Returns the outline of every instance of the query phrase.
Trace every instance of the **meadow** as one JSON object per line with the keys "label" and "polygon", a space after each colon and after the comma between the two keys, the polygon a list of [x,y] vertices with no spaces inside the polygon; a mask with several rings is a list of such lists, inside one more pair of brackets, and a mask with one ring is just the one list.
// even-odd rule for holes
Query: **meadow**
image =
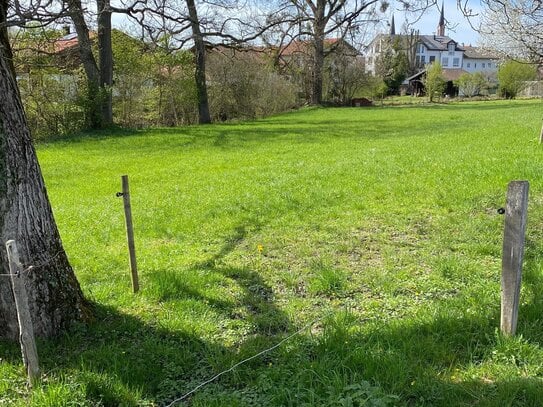
{"label": "meadow", "polygon": [[[94,303],[95,321],[77,327],[62,337],[38,342],[43,379],[33,390],[27,389],[18,344],[0,342],[0,405],[29,406],[165,406],[216,374],[300,331],[280,346],[237,367],[189,396],[178,405],[205,406],[540,406],[543,395],[543,147],[538,142],[543,106],[541,99],[369,108],[311,108],[251,122],[140,131],[116,131],[81,135],[37,145],[38,154],[65,248],[87,298]],[[499,333],[500,283],[503,218],[496,210],[504,206],[507,183],[518,178],[531,181],[525,260],[518,335],[506,338]],[[122,174],[129,174],[141,291],[132,295],[128,266],[122,200],[116,197]]]}

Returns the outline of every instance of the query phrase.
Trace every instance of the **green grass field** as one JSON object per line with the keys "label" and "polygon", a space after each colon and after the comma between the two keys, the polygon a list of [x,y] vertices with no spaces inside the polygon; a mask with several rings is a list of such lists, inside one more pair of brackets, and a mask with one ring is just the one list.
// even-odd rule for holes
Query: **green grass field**
{"label": "green grass field", "polygon": [[[163,406],[212,376],[274,344],[317,318],[316,322],[278,348],[239,367],[191,395],[184,406],[380,406],[384,405],[435,406],[540,406],[543,398],[543,147],[538,144],[543,104],[541,100],[377,108],[309,109],[253,122],[85,136],[38,145],[38,154],[64,244],[86,296],[95,303],[96,321],[57,339],[38,343],[44,379],[36,389],[27,390],[18,344],[0,343],[0,405],[33,406]],[[527,240],[518,336],[509,339],[498,334],[503,217],[496,210],[504,205],[507,182],[522,178],[531,182]],[[124,230],[122,200],[116,197],[122,174],[129,174],[142,292],[131,294]]]}

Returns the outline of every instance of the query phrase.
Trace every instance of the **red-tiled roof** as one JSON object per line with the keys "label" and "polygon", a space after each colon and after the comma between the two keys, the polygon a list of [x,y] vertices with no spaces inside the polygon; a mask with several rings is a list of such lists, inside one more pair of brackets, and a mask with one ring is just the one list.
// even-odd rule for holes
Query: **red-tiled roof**
{"label": "red-tiled roof", "polygon": [[[281,56],[288,56],[301,53],[303,54],[307,54],[312,52],[313,41],[309,40],[296,40],[283,47],[281,50]],[[329,38],[324,40],[324,48],[330,47],[343,40],[336,38]]]}
{"label": "red-tiled roof", "polygon": [[[60,52],[65,50],[71,48],[78,46],[78,39],[76,33],[72,33],[64,36],[54,42],[53,45],[54,52]],[[97,35],[92,30],[89,34],[90,39],[92,39]]]}

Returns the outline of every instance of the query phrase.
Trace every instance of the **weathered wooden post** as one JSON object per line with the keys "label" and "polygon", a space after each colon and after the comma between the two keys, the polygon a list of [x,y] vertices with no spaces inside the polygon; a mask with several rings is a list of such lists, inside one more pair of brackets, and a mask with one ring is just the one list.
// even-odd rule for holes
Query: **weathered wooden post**
{"label": "weathered wooden post", "polygon": [[540,134],[539,141],[540,144],[543,143],[543,122],[542,120],[542,125]]}
{"label": "weathered wooden post", "polygon": [[519,301],[521,284],[527,214],[529,185],[529,181],[511,181],[508,186],[505,214],[504,239],[503,243],[502,266],[501,289],[501,318],[500,327],[503,334],[510,335],[514,335],[516,331],[518,316]]}
{"label": "weathered wooden post", "polygon": [[129,253],[129,258],[132,280],[133,293],[137,293],[139,290],[139,282],[136,259],[134,237],[132,217],[130,197],[128,175],[122,175],[122,192],[116,194],[123,197],[125,217],[127,238]]}
{"label": "weathered wooden post", "polygon": [[15,240],[8,240],[6,244],[11,280],[19,326],[20,340],[23,362],[27,370],[30,387],[39,377],[39,362],[36,344],[35,342],[33,326],[28,304],[28,299],[25,284],[25,279],[19,257]]}

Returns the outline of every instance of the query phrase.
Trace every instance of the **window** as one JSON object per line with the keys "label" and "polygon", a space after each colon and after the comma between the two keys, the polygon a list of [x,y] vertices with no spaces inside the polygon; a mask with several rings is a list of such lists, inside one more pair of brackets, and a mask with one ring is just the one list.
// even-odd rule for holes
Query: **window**
{"label": "window", "polygon": [[455,44],[452,42],[448,44],[448,47],[449,55],[452,55],[454,53],[455,49]]}
{"label": "window", "polygon": [[453,58],[453,67],[459,67],[459,58]]}
{"label": "window", "polygon": [[482,63],[482,68],[485,68],[486,66],[486,64],[484,63]]}
{"label": "window", "polygon": [[425,52],[425,46],[423,44],[419,44],[419,53],[422,54]]}
{"label": "window", "polygon": [[434,62],[435,62],[435,56],[430,56],[429,58],[429,62],[430,64]]}
{"label": "window", "polygon": [[448,57],[443,57],[442,60],[442,65],[443,67],[447,67],[448,65],[448,59],[449,61]]}
{"label": "window", "polygon": [[474,68],[477,68],[477,63],[474,63]]}
{"label": "window", "polygon": [[492,68],[492,65],[489,61],[488,66],[488,68]]}
{"label": "window", "polygon": [[467,62],[467,68],[470,68],[471,67],[471,63],[469,62]]}
{"label": "window", "polygon": [[420,66],[420,57],[421,56],[417,55],[416,54],[415,61],[416,66]]}
{"label": "window", "polygon": [[425,56],[421,56],[421,64],[424,65],[426,63]]}

